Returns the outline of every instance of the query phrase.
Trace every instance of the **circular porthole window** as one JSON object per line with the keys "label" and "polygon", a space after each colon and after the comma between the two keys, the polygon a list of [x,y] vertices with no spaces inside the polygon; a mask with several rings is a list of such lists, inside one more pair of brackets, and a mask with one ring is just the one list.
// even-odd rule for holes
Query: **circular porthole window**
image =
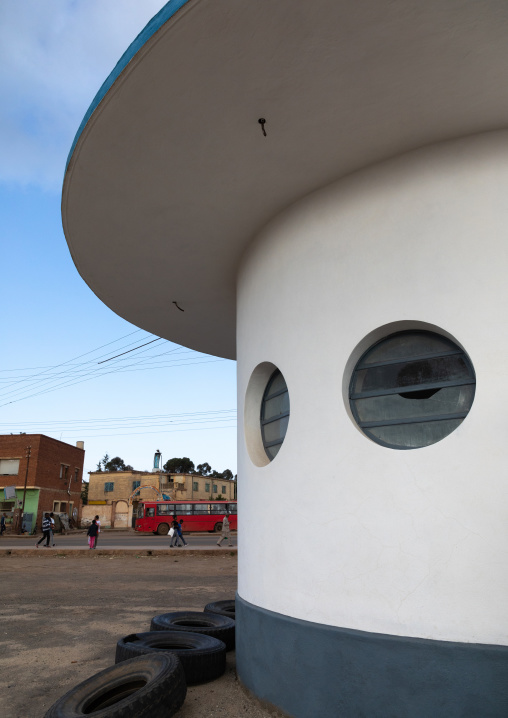
{"label": "circular porthole window", "polygon": [[395,449],[413,449],[428,446],[441,440],[454,431],[466,417],[472,405],[475,392],[475,375],[473,367],[466,353],[451,340],[433,332],[413,330],[401,332],[388,336],[367,350],[356,365],[351,379],[349,399],[352,412],[356,422],[363,432],[378,444]]}
{"label": "circular porthole window", "polygon": [[264,392],[261,404],[261,417],[260,415],[262,441],[265,452],[269,459],[273,460],[277,454],[284,440],[288,426],[290,410],[288,389],[282,373],[278,369],[271,375]]}

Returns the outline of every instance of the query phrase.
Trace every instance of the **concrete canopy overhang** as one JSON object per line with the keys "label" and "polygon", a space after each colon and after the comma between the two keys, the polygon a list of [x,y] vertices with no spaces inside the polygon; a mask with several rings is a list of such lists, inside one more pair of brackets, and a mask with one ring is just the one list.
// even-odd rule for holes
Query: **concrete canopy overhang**
{"label": "concrete canopy overhang", "polygon": [[[64,230],[77,270],[100,299],[119,315],[148,331],[196,350],[235,359],[236,274],[241,257],[252,238],[270,219],[303,196],[354,171],[424,145],[506,127],[508,118],[508,4],[503,0],[359,0],[355,2],[341,0],[171,0],[128,49],[95,98],[75,138],[64,180],[62,210]],[[258,118],[266,118],[265,138]]]}

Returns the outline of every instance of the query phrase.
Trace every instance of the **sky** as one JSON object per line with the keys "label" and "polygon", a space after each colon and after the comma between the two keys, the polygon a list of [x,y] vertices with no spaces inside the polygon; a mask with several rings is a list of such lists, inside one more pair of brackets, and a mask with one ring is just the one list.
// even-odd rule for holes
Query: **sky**
{"label": "sky", "polygon": [[79,124],[98,90],[132,40],[165,3],[158,0],[0,0],[0,14],[0,286],[0,433],[41,433],[69,443],[85,441],[85,473],[95,470],[105,453],[119,457],[138,470],[151,470],[154,452],[160,449],[163,462],[172,457],[189,456],[196,464],[206,462],[219,471],[229,468],[236,474],[236,363],[199,353],[160,339],[118,317],[94,295],[75,270],[63,233],[60,212],[61,190],[66,159]]}

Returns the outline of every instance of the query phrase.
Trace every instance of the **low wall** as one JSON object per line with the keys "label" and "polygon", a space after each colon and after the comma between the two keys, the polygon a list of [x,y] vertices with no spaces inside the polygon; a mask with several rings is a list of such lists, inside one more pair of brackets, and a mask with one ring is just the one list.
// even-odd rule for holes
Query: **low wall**
{"label": "low wall", "polygon": [[111,528],[111,523],[112,505],[86,505],[82,507],[81,523],[81,527],[88,527],[92,522],[96,515],[99,515],[99,519],[101,524],[101,528]]}

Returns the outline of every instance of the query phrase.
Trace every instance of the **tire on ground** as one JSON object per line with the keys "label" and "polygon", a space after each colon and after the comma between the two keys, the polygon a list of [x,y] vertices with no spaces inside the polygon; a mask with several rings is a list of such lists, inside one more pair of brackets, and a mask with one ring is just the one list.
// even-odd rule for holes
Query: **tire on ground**
{"label": "tire on ground", "polygon": [[178,631],[156,631],[133,634],[127,636],[118,641],[116,651],[116,663],[129,659],[135,656],[155,653],[168,652],[176,654],[181,661],[184,671],[187,684],[198,684],[214,680],[225,673],[226,663],[226,645],[220,640],[211,636],[194,632]]}
{"label": "tire on ground", "polygon": [[168,535],[169,529],[169,525],[166,523],[160,523],[157,527],[157,534],[160,535]]}
{"label": "tire on ground", "polygon": [[227,600],[222,600],[209,603],[205,606],[204,610],[205,612],[214,613],[227,616],[235,620],[235,599],[229,599]]}
{"label": "tire on ground", "polygon": [[214,532],[217,533],[221,533],[222,531],[223,526],[222,522],[217,522],[214,527]]}
{"label": "tire on ground", "polygon": [[176,655],[168,653],[161,653],[139,656],[110,667],[92,676],[69,691],[56,702],[45,714],[46,718],[168,718],[176,713],[184,703],[186,692],[184,669]]}
{"label": "tire on ground", "polygon": [[235,621],[231,618],[214,613],[196,612],[188,612],[182,611],[167,613],[154,617],[151,622],[150,631],[162,631],[175,630],[195,632],[211,636],[217,638],[225,643],[227,651],[235,649]]}

